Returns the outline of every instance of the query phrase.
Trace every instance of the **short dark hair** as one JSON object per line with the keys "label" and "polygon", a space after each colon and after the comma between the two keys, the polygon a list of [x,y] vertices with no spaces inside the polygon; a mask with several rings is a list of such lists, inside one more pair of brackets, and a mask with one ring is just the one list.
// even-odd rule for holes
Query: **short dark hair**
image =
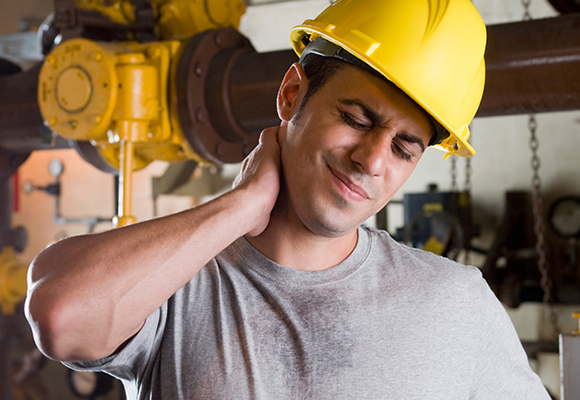
{"label": "short dark hair", "polygon": [[302,59],[300,61],[308,81],[307,91],[299,106],[297,111],[293,118],[295,120],[299,119],[308,101],[312,96],[314,94],[321,89],[324,85],[333,75],[347,64],[346,62],[340,59],[332,57],[326,57],[313,53],[309,53]]}

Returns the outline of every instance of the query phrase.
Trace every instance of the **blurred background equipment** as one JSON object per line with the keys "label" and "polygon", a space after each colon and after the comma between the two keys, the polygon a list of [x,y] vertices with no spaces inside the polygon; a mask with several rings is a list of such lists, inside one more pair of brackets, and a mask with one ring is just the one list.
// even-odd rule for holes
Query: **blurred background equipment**
{"label": "blurred background equipment", "polygon": [[[26,336],[22,323],[22,300],[25,294],[26,264],[18,260],[28,241],[24,227],[13,227],[12,217],[22,191],[17,170],[37,150],[73,149],[95,169],[109,174],[115,187],[114,213],[120,226],[137,219],[131,200],[135,198],[133,172],[160,163],[172,163],[157,177],[148,180],[155,210],[159,199],[174,194],[193,197],[190,206],[228,187],[227,165],[240,162],[255,146],[261,129],[278,123],[274,100],[282,77],[296,57],[292,50],[256,52],[257,45],[238,30],[241,19],[250,12],[262,37],[272,36],[273,26],[283,20],[291,2],[261,0],[141,0],[55,0],[46,18],[22,17],[19,26],[34,31],[0,35],[0,307],[0,396],[9,396],[11,384],[18,398],[50,398],[49,388],[41,380],[53,364],[32,349],[26,349],[14,365],[10,361],[18,339]],[[464,189],[421,191],[427,181],[405,194],[399,240],[462,261],[461,255],[484,258],[478,264],[497,296],[510,308],[544,301],[547,286],[537,266],[539,256],[534,235],[534,220],[545,215],[533,211],[530,192],[508,188],[500,223],[492,228],[492,240],[480,245],[481,190]],[[486,91],[477,117],[580,110],[580,17],[577,0],[549,0],[562,15],[542,19],[488,24]],[[553,194],[553,205],[547,213],[545,252],[550,280],[549,293],[555,305],[579,303],[577,189],[562,177],[569,194]],[[69,186],[62,168],[65,163],[51,162],[51,178],[28,176],[24,185],[32,201],[49,193],[52,218],[59,224],[83,224],[91,231],[114,218],[90,216],[98,212],[87,212],[88,217],[74,217],[61,210]],[[517,139],[515,130],[487,147],[495,150],[485,156],[485,145],[478,156],[509,164],[526,140]],[[533,337],[526,347],[552,352],[555,341],[545,346]],[[514,171],[511,164],[495,177],[494,186]],[[496,134],[492,129],[474,134],[474,141]],[[295,10],[312,6],[313,1],[294,1]],[[548,166],[558,164],[559,159],[542,156]],[[98,398],[120,398],[115,389]],[[551,133],[549,144],[557,143],[560,133]],[[102,194],[85,192],[85,201]],[[488,165],[478,177],[480,181],[493,165]],[[28,230],[39,230],[35,220]],[[512,154],[497,156],[498,149]],[[540,351],[529,352],[535,360]],[[483,8],[495,1],[475,6]],[[315,6],[326,7],[327,0]]]}

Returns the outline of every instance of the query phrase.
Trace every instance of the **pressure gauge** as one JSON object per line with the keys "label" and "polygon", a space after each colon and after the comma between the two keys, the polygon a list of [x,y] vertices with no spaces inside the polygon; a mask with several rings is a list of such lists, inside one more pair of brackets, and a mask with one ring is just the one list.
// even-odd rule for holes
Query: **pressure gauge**
{"label": "pressure gauge", "polygon": [[64,170],[64,167],[61,161],[57,159],[53,159],[49,164],[49,171],[52,176],[57,179],[61,176]]}
{"label": "pressure gauge", "polygon": [[580,197],[571,196],[559,199],[554,202],[550,208],[548,217],[550,225],[556,234],[566,238],[580,237]]}

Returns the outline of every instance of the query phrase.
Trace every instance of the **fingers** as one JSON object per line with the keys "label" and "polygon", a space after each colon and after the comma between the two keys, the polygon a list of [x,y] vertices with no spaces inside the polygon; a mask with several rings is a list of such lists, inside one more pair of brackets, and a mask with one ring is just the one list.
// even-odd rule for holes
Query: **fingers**
{"label": "fingers", "polygon": [[260,135],[259,143],[245,159],[242,164],[241,169],[233,184],[233,189],[253,178],[260,178],[261,172],[266,171],[274,166],[275,170],[279,168],[280,160],[280,149],[278,143],[278,137],[279,127],[270,127],[263,130]]}
{"label": "fingers", "polygon": [[259,144],[268,144],[272,143],[272,141],[278,142],[278,132],[280,127],[278,126],[274,126],[276,127],[270,127],[265,129],[261,132],[259,140]]}

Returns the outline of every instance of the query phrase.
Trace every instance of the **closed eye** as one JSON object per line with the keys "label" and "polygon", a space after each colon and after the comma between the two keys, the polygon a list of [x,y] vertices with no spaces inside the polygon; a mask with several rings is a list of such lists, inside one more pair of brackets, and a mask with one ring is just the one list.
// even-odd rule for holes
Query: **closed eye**
{"label": "closed eye", "polygon": [[362,131],[366,131],[371,130],[374,126],[361,123],[352,118],[348,113],[344,111],[340,111],[341,119],[342,117],[343,121],[351,127],[357,130]]}
{"label": "closed eye", "polygon": [[397,156],[401,158],[406,161],[411,161],[412,155],[404,149],[404,147],[400,145],[394,140],[393,139],[392,144],[393,149]]}

